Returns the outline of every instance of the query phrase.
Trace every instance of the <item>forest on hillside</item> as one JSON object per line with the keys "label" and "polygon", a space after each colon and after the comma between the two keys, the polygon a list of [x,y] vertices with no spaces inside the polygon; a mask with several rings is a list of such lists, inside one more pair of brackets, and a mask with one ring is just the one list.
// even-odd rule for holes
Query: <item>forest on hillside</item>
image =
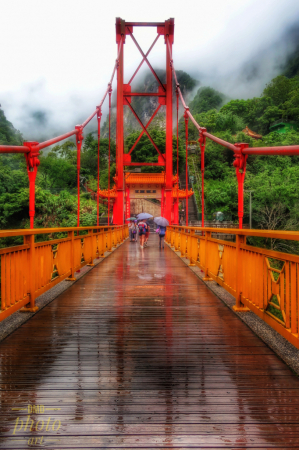
{"label": "forest on hillside", "polygon": [[[299,143],[299,75],[291,76],[280,75],[268,83],[260,97],[244,100],[229,100],[221,93],[210,87],[199,86],[193,99],[189,104],[190,110],[199,124],[214,134],[232,143],[247,142],[252,146],[290,145]],[[249,156],[245,181],[245,191],[253,191],[252,202],[254,228],[299,230],[299,157],[279,156],[275,157]],[[54,146],[47,155],[41,154],[36,186],[36,226],[72,226],[76,224],[76,148],[73,141],[69,140]],[[206,213],[211,214],[216,211],[228,212],[237,222],[237,184],[231,151],[207,140],[206,151],[205,191]],[[28,211],[28,181],[24,155],[0,155],[0,225],[1,229],[14,228],[24,228],[29,226]],[[85,136],[81,159],[81,209],[82,225],[92,225],[96,223],[96,204],[86,190],[86,184],[96,191],[97,163],[97,139],[95,132]],[[0,109],[0,144],[22,144],[22,136],[6,118],[4,112]],[[153,162],[157,161],[157,153],[145,135],[140,140],[132,155],[132,161]],[[100,185],[102,189],[108,187],[108,140],[105,134],[107,119],[103,126],[103,137],[100,141],[101,154],[100,167]],[[161,116],[157,116],[157,120],[152,122],[149,129],[153,139],[163,154],[165,150],[165,127]],[[127,119],[128,128],[125,137],[125,150],[127,153],[141,132],[134,121]],[[184,121],[181,117],[179,124],[179,165],[182,170],[185,157],[185,136]],[[199,83],[184,72],[179,72],[185,96],[189,95]],[[270,131],[271,124],[280,119],[291,124],[290,129],[283,133]],[[136,110],[146,112],[142,119],[145,124],[148,115],[157,107],[152,102],[147,110],[141,100],[135,106]],[[112,138],[111,149],[111,186],[115,173],[115,142]],[[242,131],[246,126],[263,137],[257,140],[251,138]],[[189,122],[189,140],[198,140],[198,134],[193,124]],[[190,171],[193,166],[200,172],[199,156],[191,156]],[[176,130],[174,130],[173,142],[174,174],[176,171]],[[145,80],[147,91],[157,90],[155,84],[150,78]],[[200,210],[200,183],[195,183],[194,188]],[[245,194],[245,222],[248,221],[248,194]],[[105,216],[106,208],[101,204],[100,214]]]}

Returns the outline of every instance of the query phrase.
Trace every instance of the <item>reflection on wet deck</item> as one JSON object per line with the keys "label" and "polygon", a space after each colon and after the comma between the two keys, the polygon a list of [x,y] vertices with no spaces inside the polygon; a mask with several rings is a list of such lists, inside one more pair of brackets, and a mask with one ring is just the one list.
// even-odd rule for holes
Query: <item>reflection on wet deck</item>
{"label": "reflection on wet deck", "polygon": [[127,242],[108,258],[0,344],[0,394],[1,430],[0,447],[7,449],[42,448],[56,449],[65,448],[137,448],[299,448],[299,382],[282,361],[239,320],[189,269],[169,248],[159,252],[157,236],[151,236],[150,247],[143,250],[136,244]]}

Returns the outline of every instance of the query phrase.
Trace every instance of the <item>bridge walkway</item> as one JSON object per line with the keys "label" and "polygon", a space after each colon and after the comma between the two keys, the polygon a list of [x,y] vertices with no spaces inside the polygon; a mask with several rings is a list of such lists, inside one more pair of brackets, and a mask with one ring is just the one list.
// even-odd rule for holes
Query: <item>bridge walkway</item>
{"label": "bridge walkway", "polygon": [[159,251],[156,236],[151,235],[150,246],[143,250],[138,245],[127,241],[106,259],[0,344],[0,447],[5,449],[44,448],[54,449],[145,448],[227,448],[232,449],[299,448],[299,380],[277,356],[221,302],[169,248]]}

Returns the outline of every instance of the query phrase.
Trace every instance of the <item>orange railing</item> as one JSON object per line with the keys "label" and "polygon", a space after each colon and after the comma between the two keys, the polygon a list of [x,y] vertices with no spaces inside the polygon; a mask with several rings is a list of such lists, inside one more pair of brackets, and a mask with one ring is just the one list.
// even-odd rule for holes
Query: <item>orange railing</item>
{"label": "orange railing", "polygon": [[[24,236],[24,244],[17,246],[0,249],[1,267],[1,298],[0,321],[4,319],[21,308],[27,311],[34,311],[38,309],[35,304],[35,298],[50,289],[62,280],[75,280],[74,276],[76,271],[85,265],[93,265],[94,259],[103,257],[105,252],[121,244],[128,236],[128,225],[119,226],[93,227],[54,228],[26,230],[14,230],[0,231],[0,238],[4,238],[20,236]],[[39,242],[35,242],[35,235],[52,235],[56,233],[65,233],[67,237]],[[86,234],[82,235],[83,230]]]}
{"label": "orange railing", "polygon": [[246,311],[250,310],[256,314],[295,346],[299,349],[299,256],[249,245],[246,242],[246,238],[250,236],[278,240],[299,241],[299,232],[273,231],[230,229],[225,228],[217,229],[217,233],[229,234],[235,236],[235,242],[213,238],[214,228],[205,228],[170,226],[167,231],[165,240],[175,251],[179,251],[182,257],[188,258],[190,265],[196,265],[204,271],[204,281],[214,280],[236,298],[236,304],[233,308],[237,311]]}

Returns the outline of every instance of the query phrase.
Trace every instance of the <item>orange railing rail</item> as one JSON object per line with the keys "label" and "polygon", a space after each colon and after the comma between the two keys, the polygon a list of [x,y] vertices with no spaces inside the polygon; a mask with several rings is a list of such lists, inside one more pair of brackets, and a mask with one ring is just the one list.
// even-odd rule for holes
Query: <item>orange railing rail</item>
{"label": "orange railing rail", "polygon": [[249,245],[246,242],[246,238],[250,236],[272,239],[299,241],[299,232],[253,230],[217,228],[217,235],[221,233],[235,236],[235,242],[213,238],[216,229],[212,228],[169,226],[167,230],[165,241],[176,251],[180,251],[181,256],[189,260],[190,265],[196,265],[204,271],[204,281],[214,280],[236,298],[236,304],[233,308],[237,311],[252,311],[299,349],[299,282],[299,256]]}
{"label": "orange railing rail", "polygon": [[[62,280],[75,280],[75,272],[85,265],[92,265],[96,258],[104,257],[104,253],[121,244],[128,236],[128,225],[106,226],[58,228],[12,230],[0,231],[0,238],[24,236],[24,244],[16,246],[0,249],[1,279],[1,295],[0,322],[18,310],[34,311],[38,309],[35,303],[35,298],[50,289]],[[67,233],[67,237],[39,242],[35,242],[35,235],[45,234],[52,235],[56,233]],[[76,235],[84,230],[86,234]]]}

